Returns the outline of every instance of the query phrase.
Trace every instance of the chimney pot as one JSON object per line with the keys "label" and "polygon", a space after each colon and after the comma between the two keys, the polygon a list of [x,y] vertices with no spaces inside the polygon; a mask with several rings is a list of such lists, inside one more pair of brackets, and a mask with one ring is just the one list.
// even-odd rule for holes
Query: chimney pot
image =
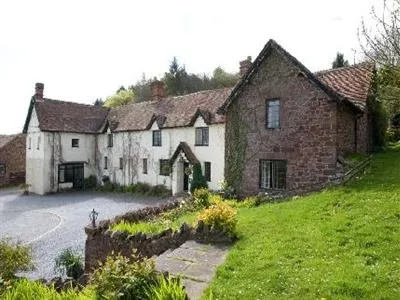
{"label": "chimney pot", "polygon": [[154,78],[154,79],[150,86],[151,90],[151,100],[160,100],[160,99],[165,97],[166,95],[166,91],[164,82],[159,80],[155,77]]}
{"label": "chimney pot", "polygon": [[250,60],[252,60],[251,56],[248,56],[246,60],[240,61],[240,72],[239,72],[241,77],[242,77],[246,74],[250,67],[252,63],[252,61]]}
{"label": "chimney pot", "polygon": [[43,83],[36,83],[35,86],[35,99],[38,101],[43,101],[43,97],[44,85]]}

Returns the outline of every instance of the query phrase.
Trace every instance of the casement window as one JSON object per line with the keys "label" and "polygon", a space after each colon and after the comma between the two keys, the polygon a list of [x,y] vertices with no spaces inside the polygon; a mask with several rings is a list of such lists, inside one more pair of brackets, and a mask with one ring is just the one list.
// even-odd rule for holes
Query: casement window
{"label": "casement window", "polygon": [[108,158],[106,155],[104,158],[104,169],[108,169]]}
{"label": "casement window", "polygon": [[6,172],[6,167],[5,163],[0,163],[0,176],[4,176]]}
{"label": "casement window", "polygon": [[267,189],[286,189],[286,177],[287,165],[286,161],[282,160],[260,160],[260,188]]}
{"label": "casement window", "polygon": [[153,130],[153,136],[152,145],[155,146],[162,146],[162,141],[161,130]]}
{"label": "casement window", "polygon": [[266,101],[266,128],[269,129],[280,128],[280,100],[278,99],[271,99]]}
{"label": "casement window", "polygon": [[204,176],[206,180],[206,181],[211,182],[211,162],[204,162]]}
{"label": "casement window", "polygon": [[147,158],[144,158],[142,161],[142,166],[143,174],[148,174]]}
{"label": "casement window", "polygon": [[64,183],[73,182],[74,174],[74,166],[72,165],[60,165],[59,168],[59,174],[58,179],[59,183]]}
{"label": "casement window", "polygon": [[29,137],[28,142],[28,149],[31,149],[32,139],[33,138]]}
{"label": "casement window", "polygon": [[72,139],[72,143],[71,141],[72,145],[72,147],[75,148],[79,148],[79,139]]}
{"label": "casement window", "polygon": [[170,164],[170,160],[168,159],[160,159],[160,175],[165,176],[169,176],[170,174],[170,168],[171,170]]}
{"label": "casement window", "polygon": [[41,136],[38,136],[37,141],[37,150],[40,150],[41,138]]}
{"label": "casement window", "polygon": [[208,146],[209,144],[209,128],[207,127],[197,127],[195,133],[195,145],[198,146]]}
{"label": "casement window", "polygon": [[113,135],[114,134],[110,133],[108,134],[107,135],[107,146],[109,147],[113,147]]}
{"label": "casement window", "polygon": [[119,167],[121,171],[123,168],[123,162],[124,164],[123,159],[122,157],[120,158],[119,159]]}

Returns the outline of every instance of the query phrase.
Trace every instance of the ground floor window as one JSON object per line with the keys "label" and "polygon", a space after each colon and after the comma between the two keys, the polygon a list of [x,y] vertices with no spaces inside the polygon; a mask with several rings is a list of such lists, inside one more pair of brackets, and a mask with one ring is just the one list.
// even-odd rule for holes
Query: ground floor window
{"label": "ground floor window", "polygon": [[211,182],[211,162],[204,162],[204,176],[206,180],[206,181]]}
{"label": "ground floor window", "polygon": [[104,169],[108,169],[108,158],[106,155],[104,158]]}
{"label": "ground floor window", "polygon": [[0,176],[3,176],[6,172],[6,165],[4,163],[0,163]]}
{"label": "ground floor window", "polygon": [[287,162],[283,160],[260,160],[260,188],[269,189],[286,189],[286,180]]}
{"label": "ground floor window", "polygon": [[123,158],[121,158],[123,157],[119,158],[119,167],[122,171],[123,167]]}
{"label": "ground floor window", "polygon": [[160,175],[167,176],[171,175],[170,174],[170,168],[171,170],[170,164],[170,160],[168,159],[160,159]]}
{"label": "ground floor window", "polygon": [[142,162],[143,166],[143,174],[148,174],[147,162],[147,158],[144,158]]}

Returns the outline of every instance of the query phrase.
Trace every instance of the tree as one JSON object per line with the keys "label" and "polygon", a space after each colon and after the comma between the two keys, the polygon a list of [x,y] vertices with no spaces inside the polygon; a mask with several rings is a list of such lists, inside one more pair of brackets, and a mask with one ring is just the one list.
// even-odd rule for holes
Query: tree
{"label": "tree", "polygon": [[167,86],[168,92],[168,94],[173,95],[182,95],[188,93],[188,91],[185,86],[185,81],[187,81],[187,79],[188,75],[186,71],[185,66],[180,66],[176,57],[174,57],[169,66],[169,72],[165,73],[164,80]]}
{"label": "tree", "polygon": [[137,81],[135,85],[132,85],[127,88],[132,91],[134,91],[133,92],[135,96],[135,102],[140,102],[147,101],[151,99],[151,80],[146,78],[145,74],[143,72],[141,80]]}
{"label": "tree", "polygon": [[195,191],[197,189],[204,188],[208,188],[208,185],[206,180],[202,173],[202,171],[200,163],[196,163],[193,167],[193,177],[191,183],[191,192]]}
{"label": "tree", "polygon": [[239,78],[240,77],[236,74],[232,74],[228,73],[220,67],[217,67],[213,72],[212,83],[213,81],[214,88],[218,88],[229,87],[234,86],[237,82]]}
{"label": "tree", "polygon": [[94,106],[103,106],[104,104],[104,100],[103,102],[102,98],[97,98],[93,103]]}
{"label": "tree", "polygon": [[332,63],[332,68],[336,68],[345,67],[349,65],[348,61],[344,59],[344,54],[337,52],[335,60]]}
{"label": "tree", "polygon": [[114,95],[107,97],[106,102],[105,100],[104,106],[112,108],[119,107],[119,106],[128,104],[133,102],[134,100],[134,93],[133,91],[128,89],[129,90],[121,90]]}

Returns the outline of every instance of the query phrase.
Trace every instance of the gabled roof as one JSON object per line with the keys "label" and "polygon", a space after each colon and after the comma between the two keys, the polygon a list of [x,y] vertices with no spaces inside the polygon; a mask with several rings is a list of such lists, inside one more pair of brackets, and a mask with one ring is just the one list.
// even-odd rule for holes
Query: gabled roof
{"label": "gabled roof", "polygon": [[311,72],[300,62],[277,43],[274,40],[270,39],[264,47],[263,49],[251,65],[247,72],[236,85],[233,89],[231,93],[224,103],[219,109],[218,112],[224,114],[232,102],[242,91],[244,87],[251,79],[258,70],[263,61],[268,57],[272,50],[276,51],[294,65],[298,69],[300,74],[304,76],[311,81],[331,98],[339,103],[343,103],[348,105],[356,111],[360,111],[359,107],[353,103],[343,95],[340,94],[329,86],[324,83],[316,76]]}
{"label": "gabled roof", "polygon": [[224,102],[233,88],[225,88],[222,89],[202,91],[181,96],[172,97],[168,97],[155,101],[140,102],[122,106],[111,110],[108,117],[109,124],[114,124],[112,130],[116,132],[123,131],[131,131],[148,130],[155,121],[164,128],[192,126],[197,117],[201,115],[207,124],[213,124],[224,123],[225,119],[223,115],[217,114],[217,110]]}
{"label": "gabled roof", "polygon": [[375,68],[373,63],[363,63],[345,67],[339,68],[316,72],[315,75],[324,83],[357,105],[361,104],[365,104],[371,91],[371,83],[373,79]]}
{"label": "gabled roof", "polygon": [[109,109],[107,108],[83,104],[50,99],[45,98],[43,101],[36,101],[32,96],[31,104],[28,113],[24,128],[24,133],[28,132],[27,131],[33,109],[35,109],[39,122],[39,127],[42,131],[59,132],[92,133],[96,133],[100,132],[104,126]]}
{"label": "gabled roof", "polygon": [[182,151],[189,163],[193,165],[199,163],[199,161],[195,155],[192,151],[189,145],[185,142],[180,142],[180,143],[172,156],[170,160],[170,161],[172,165],[177,158],[178,156]]}
{"label": "gabled roof", "polygon": [[0,135],[0,149],[7,145],[10,142],[15,139],[18,135]]}

